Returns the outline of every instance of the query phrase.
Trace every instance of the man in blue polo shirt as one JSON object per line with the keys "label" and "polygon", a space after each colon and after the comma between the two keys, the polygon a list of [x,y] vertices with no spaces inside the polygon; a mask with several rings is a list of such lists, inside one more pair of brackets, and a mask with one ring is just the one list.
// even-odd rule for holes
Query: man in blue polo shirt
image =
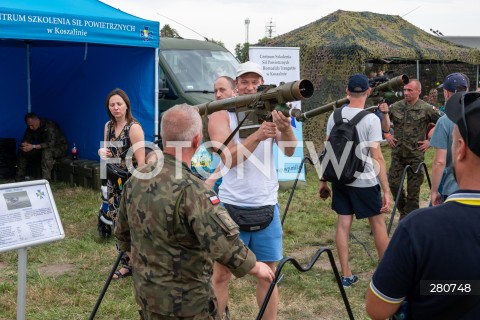
{"label": "man in blue polo shirt", "polygon": [[[440,204],[452,193],[459,188],[453,176],[452,169],[452,159],[451,155],[452,135],[454,124],[445,114],[437,122],[430,142],[430,146],[435,148],[435,156],[432,163],[431,182],[431,202],[433,206]],[[456,93],[468,91],[469,85],[469,79],[465,75],[458,73],[454,73],[447,76],[441,86],[446,101]]]}
{"label": "man in blue polo shirt", "polygon": [[385,319],[395,313],[403,301],[408,301],[406,310],[409,314],[408,319],[480,319],[480,169],[480,103],[480,93],[474,92],[469,93],[459,92],[451,97],[446,104],[446,114],[454,124],[452,150],[453,171],[460,189],[450,195],[443,205],[416,210],[402,221],[397,228],[367,290],[366,309],[371,319]]}

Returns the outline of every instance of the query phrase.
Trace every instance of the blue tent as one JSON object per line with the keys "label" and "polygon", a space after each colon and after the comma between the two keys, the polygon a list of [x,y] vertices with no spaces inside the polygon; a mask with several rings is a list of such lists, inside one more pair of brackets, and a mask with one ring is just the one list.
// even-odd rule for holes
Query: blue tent
{"label": "blue tent", "polygon": [[131,99],[132,112],[142,125],[146,141],[153,141],[155,135],[158,105],[156,93],[157,83],[157,65],[159,41],[159,23],[138,18],[113,8],[97,0],[1,0],[0,8],[0,138],[16,138],[19,144],[26,126],[23,117],[29,110],[43,117],[55,120],[60,126],[70,144],[76,143],[80,157],[94,160],[98,159],[99,141],[103,140],[103,127],[108,118],[105,107],[105,96],[114,88],[123,88]]}

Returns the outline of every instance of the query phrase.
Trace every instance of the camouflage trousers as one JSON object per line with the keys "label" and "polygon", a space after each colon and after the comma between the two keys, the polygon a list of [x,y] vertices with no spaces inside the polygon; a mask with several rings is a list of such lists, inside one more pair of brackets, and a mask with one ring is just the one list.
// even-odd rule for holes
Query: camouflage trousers
{"label": "camouflage trousers", "polygon": [[[400,219],[404,218],[407,214],[416,209],[419,208],[419,198],[421,186],[424,180],[424,172],[422,168],[417,174],[415,174],[409,170],[407,170],[406,178],[406,182],[404,182],[404,186],[406,185],[406,194],[404,187],[400,190],[399,201],[398,199],[397,209],[400,213]],[[402,181],[401,180],[405,166],[410,165],[414,172],[422,161],[424,159],[408,158],[406,159],[397,157],[392,155],[392,158],[388,176],[389,184],[393,198],[396,199]]]}
{"label": "camouflage trousers", "polygon": [[39,149],[35,149],[29,152],[19,151],[17,159],[17,170],[16,177],[25,177],[28,165],[36,162],[40,162],[42,179],[46,179],[51,180],[51,173],[56,159],[60,158],[67,155],[67,150],[66,145],[65,147],[53,148]]}

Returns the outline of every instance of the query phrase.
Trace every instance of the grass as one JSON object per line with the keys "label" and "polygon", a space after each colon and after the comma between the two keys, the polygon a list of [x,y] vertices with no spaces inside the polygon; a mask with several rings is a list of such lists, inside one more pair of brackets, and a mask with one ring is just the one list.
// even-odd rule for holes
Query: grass
{"label": "grass", "polygon": [[[65,239],[33,247],[28,249],[26,318],[34,320],[55,319],[88,319],[103,287],[117,255],[113,239],[99,240],[96,229],[97,214],[101,199],[99,191],[53,183],[52,189],[65,232]],[[332,249],[338,269],[339,265],[335,245],[335,231],[336,215],[330,208],[330,199],[324,202],[317,198],[318,179],[312,166],[307,166],[307,184],[296,190],[284,223],[284,255],[296,259],[302,266],[306,266],[319,248],[326,247]],[[289,262],[282,270],[283,278],[279,284],[280,302],[278,319],[349,319],[327,256],[324,252],[309,272],[301,273]],[[368,319],[364,310],[364,297],[368,283],[377,264],[377,256],[367,221],[355,220],[352,227],[352,238],[350,242],[350,261],[352,270],[361,280],[354,286],[346,291],[355,319]],[[138,308],[134,300],[131,277],[120,281],[112,281],[97,313],[95,319],[138,319]],[[17,294],[17,251],[0,253],[0,319],[15,319]],[[258,312],[255,299],[255,280],[247,276],[231,282],[229,307],[233,319],[255,319]],[[290,194],[288,190],[279,192],[282,214]],[[420,196],[421,201],[428,201],[429,193],[426,178]],[[434,150],[427,150],[426,163],[430,171]],[[384,155],[389,164],[390,151],[385,148]]]}

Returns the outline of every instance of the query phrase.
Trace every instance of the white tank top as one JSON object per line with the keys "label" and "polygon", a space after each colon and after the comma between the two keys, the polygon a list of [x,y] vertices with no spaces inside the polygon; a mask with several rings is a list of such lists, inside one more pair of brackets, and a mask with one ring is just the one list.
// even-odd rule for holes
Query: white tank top
{"label": "white tank top", "polygon": [[[242,206],[253,206],[274,205],[277,203],[278,183],[273,155],[273,139],[268,139],[259,143],[259,144],[252,154],[243,162],[232,168],[228,169],[221,163],[223,179],[219,189],[219,197],[222,202]],[[238,124],[237,118],[235,112],[228,112],[230,120],[230,128],[233,133]],[[238,131],[232,139],[237,146],[241,143]],[[246,149],[239,148],[239,152],[246,153]]]}

